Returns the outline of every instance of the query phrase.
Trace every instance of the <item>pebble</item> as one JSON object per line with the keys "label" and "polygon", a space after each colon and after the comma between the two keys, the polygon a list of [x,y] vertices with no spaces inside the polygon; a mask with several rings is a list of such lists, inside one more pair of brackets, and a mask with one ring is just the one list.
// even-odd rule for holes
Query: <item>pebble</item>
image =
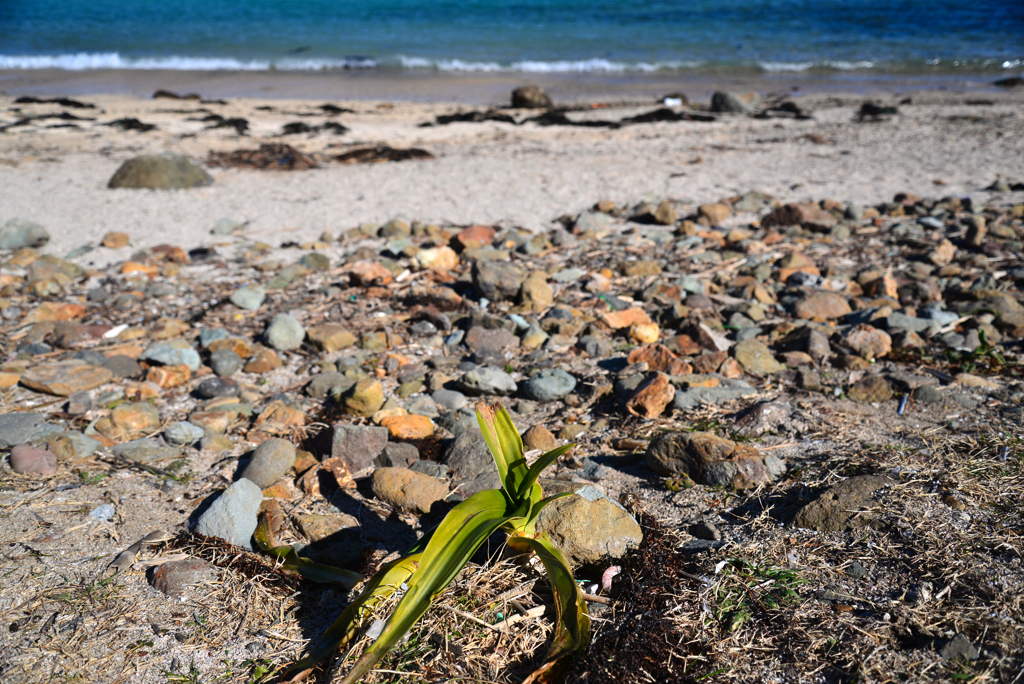
{"label": "pebble", "polygon": [[263,489],[267,488],[279,479],[294,465],[296,458],[296,448],[286,440],[274,438],[263,442],[255,450],[249,462],[239,476],[248,479]]}
{"label": "pebble", "polygon": [[191,446],[197,443],[201,440],[205,433],[204,429],[187,421],[179,421],[170,424],[164,428],[164,439],[172,446]]}
{"label": "pebble", "polygon": [[46,476],[54,475],[57,471],[57,457],[49,451],[35,447],[30,444],[21,444],[12,448],[10,454],[10,464],[13,471],[20,474]]}
{"label": "pebble", "polygon": [[523,383],[522,390],[524,395],[529,399],[540,402],[550,402],[561,398],[569,394],[575,389],[577,382],[575,377],[562,369],[549,369],[538,372]]}
{"label": "pebble", "polygon": [[381,467],[375,470],[372,476],[372,488],[375,495],[380,499],[400,510],[420,514],[430,513],[436,503],[443,501],[448,495],[448,485],[427,475],[404,468]]}
{"label": "pebble", "polygon": [[442,388],[435,391],[430,396],[436,404],[450,410],[456,410],[465,407],[468,403],[468,398],[462,393],[457,391]]}
{"label": "pebble", "polygon": [[181,340],[157,343],[147,348],[139,358],[141,360],[154,362],[166,366],[172,366],[183,365],[188,366],[189,370],[194,373],[199,369],[201,362],[198,352],[190,347],[187,343]]}
{"label": "pebble", "polygon": [[[238,383],[232,380],[219,377],[217,378],[209,378],[201,382],[196,390],[199,395],[204,398],[231,397],[238,396],[240,389]],[[214,372],[220,375],[215,368]]]}
{"label": "pebble", "polygon": [[166,446],[151,438],[141,438],[114,446],[111,450],[114,455],[127,460],[142,463],[146,463],[176,458],[180,453],[177,448]]}
{"label": "pebble", "polygon": [[584,565],[604,565],[614,560],[624,558],[629,552],[638,548],[643,538],[643,532],[636,520],[621,506],[591,484],[575,488],[575,495],[554,501],[542,510],[537,522],[537,533],[546,533],[575,568]]}
{"label": "pebble", "polygon": [[200,517],[195,528],[196,532],[205,536],[215,537],[245,549],[252,550],[251,539],[257,527],[257,514],[264,497],[261,488],[248,479],[243,478],[236,481],[220,494]]}
{"label": "pebble", "polygon": [[358,381],[344,397],[342,403],[349,414],[357,416],[370,416],[377,412],[384,404],[383,387],[379,381],[365,378]]}
{"label": "pebble", "polygon": [[249,310],[258,310],[265,300],[266,292],[262,286],[258,285],[251,285],[239,289],[233,292],[229,298],[232,304],[242,309]]}
{"label": "pebble", "polygon": [[785,472],[785,464],[773,455],[763,455],[752,446],[718,437],[707,432],[658,434],[651,442],[646,453],[647,466],[657,473],[671,476],[685,474],[700,484],[731,486],[736,489],[747,489],[770,483]]}
{"label": "pebble", "polygon": [[107,503],[94,508],[89,514],[89,518],[100,521],[107,521],[114,517],[116,511],[112,504]]}
{"label": "pebble", "polygon": [[290,351],[300,347],[305,338],[306,331],[296,319],[286,314],[277,314],[264,332],[264,337],[268,345],[277,351]]}
{"label": "pebble", "polygon": [[45,424],[46,418],[45,414],[29,412],[17,412],[0,414],[0,448],[9,448],[19,444],[31,441],[34,435],[38,433],[41,426]]}
{"label": "pebble", "polygon": [[169,561],[158,566],[152,575],[150,581],[153,587],[165,594],[172,597],[180,597],[184,592],[186,587],[208,581],[216,577],[218,568],[210,563],[201,559],[190,558],[186,559]]}
{"label": "pebble", "polygon": [[488,395],[507,396],[514,394],[519,388],[513,378],[499,368],[486,366],[474,369],[464,374],[458,383],[461,391],[467,395],[474,396]]}
{"label": "pebble", "polygon": [[105,367],[93,366],[79,360],[70,360],[43,364],[31,368],[21,374],[20,381],[25,386],[40,392],[58,396],[67,397],[77,392],[88,391],[109,382],[113,376],[112,372]]}
{"label": "pebble", "polygon": [[243,368],[245,364],[244,360],[234,351],[230,349],[218,349],[210,354],[209,364],[214,373],[220,378],[232,375]]}

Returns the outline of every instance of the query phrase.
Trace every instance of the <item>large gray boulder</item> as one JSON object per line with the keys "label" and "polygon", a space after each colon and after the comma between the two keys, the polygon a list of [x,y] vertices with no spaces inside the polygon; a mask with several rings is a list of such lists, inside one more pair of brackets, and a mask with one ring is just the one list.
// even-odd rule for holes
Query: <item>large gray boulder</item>
{"label": "large gray boulder", "polygon": [[205,536],[216,537],[242,548],[251,549],[251,539],[257,527],[258,522],[257,518],[258,510],[263,498],[262,491],[259,486],[243,477],[231,485],[216,499],[200,518],[196,526],[196,532]]}
{"label": "large gray boulder", "polygon": [[213,178],[204,170],[183,156],[171,153],[155,155],[144,155],[130,159],[123,163],[108,183],[108,188],[182,189],[206,186],[213,184]]}

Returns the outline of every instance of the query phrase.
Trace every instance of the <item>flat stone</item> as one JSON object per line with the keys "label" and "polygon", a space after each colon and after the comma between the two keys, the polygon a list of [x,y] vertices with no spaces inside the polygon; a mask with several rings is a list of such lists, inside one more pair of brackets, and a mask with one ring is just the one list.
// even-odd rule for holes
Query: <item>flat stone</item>
{"label": "flat stone", "polygon": [[29,442],[40,426],[44,424],[47,418],[46,414],[27,412],[0,414],[0,448],[9,448],[22,443]]}
{"label": "flat stone", "polygon": [[852,400],[860,402],[879,402],[891,399],[893,392],[891,385],[880,375],[870,374],[864,377],[852,385],[847,392],[847,396]]}
{"label": "flat stone", "polygon": [[35,447],[29,444],[21,444],[12,448],[9,459],[11,467],[16,473],[30,475],[49,476],[57,473],[57,456],[49,451]]}
{"label": "flat stone", "polygon": [[203,437],[205,433],[204,429],[187,421],[179,421],[171,424],[164,428],[164,438],[167,443],[173,446],[190,446],[199,442]]}
{"label": "flat stone", "polygon": [[72,360],[43,364],[30,368],[20,375],[20,383],[31,389],[53,395],[66,397],[76,392],[91,390],[110,381],[114,375],[108,368],[90,365],[82,361]]}
{"label": "flat stone", "polygon": [[240,475],[256,484],[261,490],[267,488],[283,476],[294,465],[296,457],[296,448],[286,440],[274,438],[262,442],[255,450],[252,457]]}
{"label": "flat stone", "polygon": [[257,514],[263,499],[262,489],[249,480],[242,478],[232,484],[218,496],[200,518],[196,526],[196,532],[205,536],[215,537],[240,547],[251,550],[251,538],[257,527]]}
{"label": "flat stone", "polygon": [[871,500],[872,493],[892,483],[888,477],[875,475],[864,475],[852,477],[837,485],[828,489],[816,499],[806,505],[798,512],[793,521],[793,526],[827,532],[832,532],[860,527],[875,523],[878,513],[869,509],[875,508]]}
{"label": "flat stone", "polygon": [[153,404],[144,401],[142,402],[126,402],[118,404],[111,412],[110,418],[115,426],[129,432],[150,431],[159,427],[161,423],[159,412]]}
{"label": "flat stone", "polygon": [[262,348],[250,357],[243,370],[248,373],[263,374],[282,367],[283,363],[274,350],[266,348]]}
{"label": "flat stone", "polygon": [[517,349],[520,344],[520,339],[504,328],[486,328],[482,326],[473,326],[466,334],[463,341],[471,353],[482,352],[494,352],[500,354]]}
{"label": "flat stone", "polygon": [[784,370],[785,366],[777,361],[768,347],[761,341],[754,339],[750,339],[737,343],[732,349],[733,356],[746,372],[758,375],[767,375]]}
{"label": "flat stone", "polygon": [[657,435],[649,445],[646,455],[647,466],[661,475],[676,475],[685,474],[699,484],[716,485],[729,485],[737,489],[746,489],[769,483],[785,472],[785,466],[782,461],[771,455],[765,456],[752,446],[721,438],[709,433],[696,432],[692,433],[670,433]]}
{"label": "flat stone", "polygon": [[381,467],[374,471],[372,478],[373,493],[380,499],[400,510],[420,514],[429,513],[434,504],[445,499],[448,495],[448,487],[445,483],[423,474],[404,468]]}
{"label": "flat stone", "polygon": [[201,559],[190,558],[181,560],[167,562],[157,567],[152,576],[151,581],[152,586],[168,596],[177,597],[181,596],[187,586],[201,583],[216,578],[218,568],[210,563]]}
{"label": "flat stone", "polygon": [[201,168],[197,166],[181,155],[165,153],[156,155],[143,155],[125,161],[115,173],[108,183],[108,188],[182,189],[207,186],[213,184],[213,178]]}
{"label": "flat stone", "polygon": [[564,397],[575,389],[577,382],[574,376],[559,368],[543,370],[535,374],[523,383],[522,390],[524,395],[529,399],[540,402],[550,402]]}
{"label": "flat stone", "polygon": [[547,533],[573,566],[605,564],[611,561],[625,557],[628,553],[638,548],[643,538],[642,530],[637,522],[623,507],[611,500],[593,485],[586,485],[575,490],[576,495],[554,501],[541,512],[537,522],[537,533]]}
{"label": "flat stone", "polygon": [[539,450],[543,452],[547,452],[555,449],[558,445],[554,435],[545,427],[541,425],[534,425],[525,432],[522,436],[524,447],[528,450]]}
{"label": "flat stone", "polygon": [[424,439],[434,434],[434,425],[428,417],[420,415],[402,415],[387,417],[380,421],[381,426],[387,428],[391,437],[396,439],[411,440]]}
{"label": "flat stone", "polygon": [[231,303],[240,308],[246,310],[258,310],[266,298],[266,290],[261,285],[250,285],[238,289],[230,295],[229,299]]}
{"label": "flat stone", "polygon": [[834,292],[818,291],[812,293],[797,303],[794,310],[796,317],[803,319],[835,319],[849,314],[851,309],[845,296]]}
{"label": "flat stone", "polygon": [[484,366],[468,372],[458,381],[460,389],[466,394],[472,396],[490,395],[507,396],[515,393],[518,387],[513,378],[499,368]]}
{"label": "flat stone", "polygon": [[164,445],[151,438],[141,438],[114,446],[111,450],[114,455],[127,460],[144,463],[175,458],[180,455],[180,451],[176,448]]}
{"label": "flat stone", "polygon": [[389,430],[385,427],[338,424],[333,427],[330,456],[337,458],[346,464],[353,477],[358,479],[370,474],[375,466],[374,461],[383,450],[388,441]]}
{"label": "flat stone", "polygon": [[330,323],[311,327],[305,332],[312,344],[325,353],[332,353],[355,344],[358,339],[341,324]]}
{"label": "flat stone", "polygon": [[152,362],[167,366],[186,365],[194,373],[200,368],[201,360],[198,352],[182,340],[177,340],[154,344],[147,348],[139,358],[143,360]]}
{"label": "flat stone", "polygon": [[299,348],[306,337],[306,332],[302,325],[292,316],[285,314],[277,314],[264,332],[264,337],[268,345],[277,351],[287,351]]}

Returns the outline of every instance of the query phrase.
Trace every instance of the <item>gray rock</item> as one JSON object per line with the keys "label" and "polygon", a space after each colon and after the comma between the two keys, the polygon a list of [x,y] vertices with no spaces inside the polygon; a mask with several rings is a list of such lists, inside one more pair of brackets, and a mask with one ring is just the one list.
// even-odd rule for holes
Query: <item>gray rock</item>
{"label": "gray rock", "polygon": [[263,499],[262,489],[248,479],[242,478],[231,485],[221,494],[201,516],[196,526],[196,532],[205,536],[215,537],[240,547],[251,550],[251,538],[256,529],[258,509]]}
{"label": "gray rock", "polygon": [[518,388],[513,378],[502,370],[491,366],[484,366],[468,372],[459,380],[459,387],[466,394],[472,396],[489,395],[508,396],[515,393]]}
{"label": "gray rock", "polygon": [[467,397],[459,391],[445,389],[441,388],[430,395],[434,402],[443,407],[452,410],[457,410],[466,406],[468,402]]}
{"label": "gray rock", "polygon": [[280,351],[287,351],[299,348],[306,336],[305,328],[294,318],[286,314],[277,314],[265,331],[264,336],[269,346]]}
{"label": "gray rock", "polygon": [[24,412],[26,413],[14,413],[0,414],[0,448],[9,448],[22,443],[29,442],[35,432],[39,432],[37,426],[45,424],[46,414]]}
{"label": "gray rock", "polygon": [[419,461],[419,450],[412,444],[399,442],[397,443],[388,443],[380,454],[375,458],[375,465],[379,467],[408,467],[412,464]]}
{"label": "gray rock", "polygon": [[560,368],[541,370],[523,383],[523,393],[529,399],[540,402],[550,402],[565,396],[573,391],[576,385],[576,378]]}
{"label": "gray rock", "polygon": [[943,327],[957,321],[960,317],[958,313],[942,310],[938,305],[926,307],[919,312],[919,317],[933,322],[939,326]]}
{"label": "gray rock", "polygon": [[758,392],[748,384],[741,381],[731,381],[727,384],[723,381],[718,387],[710,388],[697,387],[684,390],[677,390],[673,400],[673,408],[682,411],[698,407],[703,404],[722,404],[737,399],[755,396]]}
{"label": "gray rock", "polygon": [[546,532],[573,566],[600,564],[623,557],[629,552],[638,548],[643,538],[642,530],[634,518],[620,505],[610,499],[592,485],[586,485],[575,490],[576,495],[557,500],[546,507],[541,513],[537,522],[537,533]]}
{"label": "gray rock", "polygon": [[0,229],[0,249],[7,249],[12,250],[24,248],[36,248],[44,245],[50,240],[50,234],[39,224],[22,218],[11,218]]}
{"label": "gray rock", "polygon": [[387,428],[375,426],[361,426],[342,424],[338,424],[333,427],[331,453],[331,458],[341,458],[354,478],[361,478],[370,474],[375,467],[374,461],[383,450],[387,444],[389,432]]}
{"label": "gray rock", "polygon": [[163,365],[187,365],[193,373],[197,371],[202,363],[197,351],[187,346],[180,346],[167,342],[152,344],[140,357],[140,360],[151,361]]}
{"label": "gray rock", "polygon": [[956,660],[960,658],[970,661],[977,659],[980,654],[976,647],[972,644],[965,634],[959,632],[954,638],[943,647],[940,653],[943,658],[949,660]]}
{"label": "gray rock", "polygon": [[230,218],[222,218],[215,224],[211,230],[211,234],[220,236],[229,235],[241,229],[246,225],[245,222]]}
{"label": "gray rock", "polygon": [[201,440],[205,433],[204,429],[187,421],[178,421],[167,426],[164,430],[164,438],[167,443],[173,446],[190,446],[197,443]]}
{"label": "gray rock", "polygon": [[112,374],[115,379],[120,379],[136,377],[142,373],[141,366],[133,359],[124,355],[115,355],[106,359],[103,363],[103,367],[107,368]]}
{"label": "gray rock", "polygon": [[524,268],[511,262],[502,261],[478,260],[473,263],[472,277],[474,286],[478,293],[491,300],[511,300],[515,299],[527,274]]}
{"label": "gray rock", "polygon": [[322,399],[328,396],[338,396],[347,391],[356,384],[357,380],[335,371],[328,371],[316,375],[313,379],[306,387],[306,392],[308,396],[315,398]]}
{"label": "gray rock", "polygon": [[[238,396],[240,390],[239,386],[235,381],[223,379],[218,377],[205,380],[198,386],[197,391],[200,396],[204,398],[212,398]],[[217,373],[216,367],[213,372]]]}
{"label": "gray rock", "polygon": [[916,401],[919,401],[925,404],[940,404],[944,401],[944,396],[941,391],[931,386],[923,386],[914,390],[913,397]]}
{"label": "gray rock", "polygon": [[413,462],[408,466],[410,470],[427,475],[433,478],[441,480],[445,479],[451,474],[448,466],[433,461],[425,460],[418,460]]}
{"label": "gray rock", "polygon": [[229,298],[232,304],[242,309],[249,310],[257,310],[265,300],[266,294],[264,287],[257,285],[250,285],[238,289],[231,294]]}
{"label": "gray rock", "polygon": [[455,490],[465,498],[481,490],[500,487],[500,480],[493,459],[478,428],[477,430],[466,430],[457,436],[446,452],[444,462],[453,473]]}
{"label": "gray rock", "polygon": [[731,113],[748,114],[754,112],[760,102],[760,98],[755,93],[750,97],[731,92],[717,91],[712,95],[711,106],[711,112]]}
{"label": "gray rock", "polygon": [[219,349],[211,353],[209,361],[211,369],[220,378],[229,376],[242,369],[244,365],[243,359],[232,349]]}
{"label": "gray rock", "polygon": [[469,408],[463,408],[457,410],[449,411],[438,418],[437,424],[452,434],[457,436],[467,431],[479,431],[477,419],[473,410]]}
{"label": "gray rock", "polygon": [[939,327],[936,321],[927,319],[911,317],[898,312],[895,312],[886,318],[886,325],[889,330],[911,330],[919,334],[925,334],[929,333],[930,329]]}
{"label": "gray rock", "polygon": [[251,459],[240,476],[251,481],[263,489],[270,486],[284,475],[294,464],[296,456],[296,448],[286,440],[274,438],[265,441],[256,448]]}
{"label": "gray rock", "polygon": [[200,332],[200,336],[199,337],[201,346],[205,349],[209,347],[213,342],[224,339],[228,339],[233,336],[230,332],[222,328],[203,328]]}
{"label": "gray rock", "polygon": [[180,155],[169,153],[155,155],[144,155],[127,160],[115,173],[108,183],[108,188],[182,189],[206,186],[213,184],[213,178],[202,169]]}
{"label": "gray rock", "polygon": [[111,450],[114,455],[131,461],[143,463],[174,458],[181,454],[177,448],[166,446],[153,439],[147,438],[141,438],[114,446]]}

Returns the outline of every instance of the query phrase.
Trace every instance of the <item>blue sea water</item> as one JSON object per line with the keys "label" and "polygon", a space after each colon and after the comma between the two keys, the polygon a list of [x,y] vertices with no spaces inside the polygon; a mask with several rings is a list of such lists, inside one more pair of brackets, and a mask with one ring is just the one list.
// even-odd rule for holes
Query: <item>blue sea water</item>
{"label": "blue sea water", "polygon": [[1018,72],[1024,62],[1024,0],[689,0],[346,0],[0,0],[0,69],[67,69],[298,70],[360,68],[466,71],[581,72],[795,72],[864,71],[901,74],[994,73]]}

